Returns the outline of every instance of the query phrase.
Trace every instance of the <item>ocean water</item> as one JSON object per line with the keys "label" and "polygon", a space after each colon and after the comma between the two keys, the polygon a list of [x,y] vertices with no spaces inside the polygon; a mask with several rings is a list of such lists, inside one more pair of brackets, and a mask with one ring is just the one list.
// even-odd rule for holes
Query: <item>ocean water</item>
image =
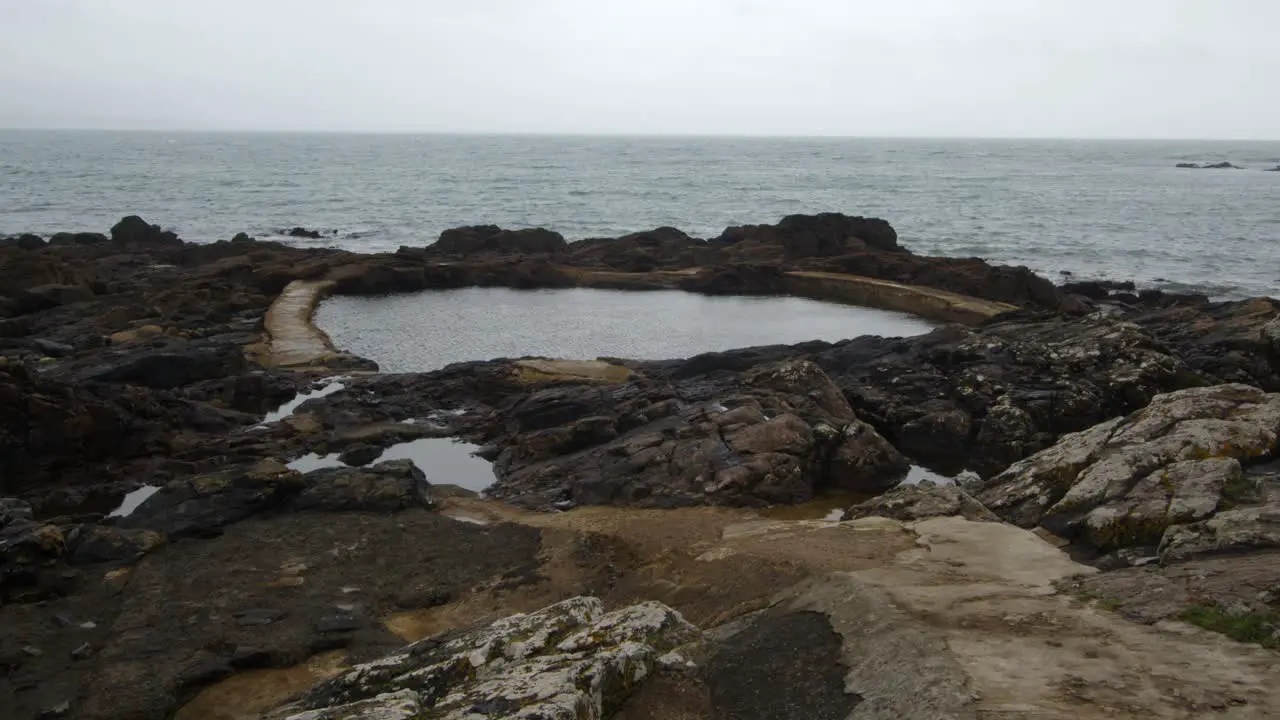
{"label": "ocean water", "polygon": [[705,352],[779,343],[791,344],[816,339],[835,341],[864,335],[909,336],[929,332],[935,325],[919,318],[900,313],[786,297],[707,296],[677,291],[628,292],[591,289],[521,290],[501,288],[468,288],[378,297],[331,296],[318,307],[315,321],[340,348],[378,362],[383,372],[427,372],[455,362],[533,356],[573,359],[592,359],[603,356],[637,359],[685,358]]}
{"label": "ocean water", "polygon": [[[701,237],[717,235],[727,225],[774,222],[786,214],[835,211],[884,217],[897,228],[904,244],[919,253],[983,257],[996,262],[1026,265],[1056,280],[1064,270],[1079,278],[1133,279],[1146,286],[1203,291],[1220,298],[1280,294],[1280,174],[1261,170],[1280,165],[1280,142],[996,140],[805,139],[165,133],[0,131],[0,233],[104,230],[124,214],[138,213],[195,241],[226,239],[243,230],[261,238],[295,225],[337,231],[316,242],[366,252],[429,244],[447,227],[479,223],[556,229],[570,239],[612,236],[669,224]],[[1184,170],[1174,164],[1225,160],[1246,170]]]}

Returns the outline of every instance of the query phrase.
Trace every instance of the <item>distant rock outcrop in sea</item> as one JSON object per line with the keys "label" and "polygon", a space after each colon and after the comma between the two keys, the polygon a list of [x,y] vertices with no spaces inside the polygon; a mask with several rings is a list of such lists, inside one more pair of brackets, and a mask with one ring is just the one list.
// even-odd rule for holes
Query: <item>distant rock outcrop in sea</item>
{"label": "distant rock outcrop in sea", "polygon": [[1202,164],[1185,162],[1176,164],[1176,168],[1195,169],[1246,169],[1227,161],[1216,163],[1208,163]]}

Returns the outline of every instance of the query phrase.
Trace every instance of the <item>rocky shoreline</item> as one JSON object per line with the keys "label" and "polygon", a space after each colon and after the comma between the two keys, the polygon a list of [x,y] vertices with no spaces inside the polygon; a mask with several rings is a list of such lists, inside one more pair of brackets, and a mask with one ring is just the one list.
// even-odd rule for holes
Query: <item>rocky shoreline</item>
{"label": "rocky shoreline", "polygon": [[[1178,717],[1179,699],[1253,718],[1280,712],[1274,657],[1214,635],[1183,637],[1159,624],[1205,612],[1231,635],[1270,645],[1280,613],[1280,471],[1273,470],[1280,420],[1280,303],[1267,297],[1233,303],[1084,282],[1058,286],[1024,269],[910,254],[886,221],[827,213],[732,229],[703,241],[671,228],[570,244],[553,231],[472,227],[446,231],[435,245],[380,255],[295,247],[245,237],[196,246],[133,216],[102,233],[0,239],[0,499],[0,703],[21,718],[335,717],[463,717],[514,717],[533,667],[569,705],[605,717],[845,717],[857,707],[894,716],[975,717],[1020,703],[1088,716]],[[710,294],[788,294],[911,312],[945,324],[927,335],[767,346],[662,361],[522,359],[460,363],[429,374],[379,374],[375,364],[334,347],[309,318],[326,293],[372,295],[467,286],[677,289]],[[304,692],[332,667],[348,674],[408,642],[531,612],[588,594],[605,601],[574,621],[579,629],[632,605],[671,619],[643,638],[627,636],[566,648],[569,626],[544,638],[543,650],[476,662],[480,680],[379,684],[378,691]],[[1041,629],[999,624],[1020,602],[1077,629],[1102,627],[1125,652],[1084,663],[1057,657],[1061,677],[1010,683],[996,700],[989,656],[961,642],[951,622],[994,621],[990,637],[1044,648]],[[482,502],[406,461],[376,462],[388,446],[429,437],[457,437],[480,445],[497,478]],[[993,600],[973,618],[919,620],[938,581],[948,571],[1026,598]],[[1240,679],[1164,667],[1183,688],[1095,686],[1092,674],[1125,678],[1174,651],[1220,658]],[[773,666],[808,668],[806,694],[774,688],[775,708],[744,715],[742,674]],[[898,486],[910,465],[976,476],[961,487]],[[836,497],[845,520],[776,519],[777,506],[816,507]],[[342,386],[272,423],[265,413],[339,375]],[[341,457],[344,467],[299,474],[285,464],[307,453]],[[899,615],[882,642],[854,616],[868,608]],[[912,555],[914,546],[975,548],[945,567]],[[911,667],[939,693],[909,691],[886,678]],[[127,517],[109,516],[127,492],[160,488]],[[403,672],[458,665],[411,648]],[[265,695],[251,684],[260,675],[282,689]],[[999,537],[1008,547],[998,552],[973,539]],[[768,650],[779,635],[811,638]]]}

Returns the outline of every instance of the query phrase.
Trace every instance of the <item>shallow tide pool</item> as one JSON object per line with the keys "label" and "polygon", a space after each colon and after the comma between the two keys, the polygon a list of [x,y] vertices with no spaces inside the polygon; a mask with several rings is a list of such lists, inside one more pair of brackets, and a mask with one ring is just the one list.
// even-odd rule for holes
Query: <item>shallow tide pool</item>
{"label": "shallow tide pool", "polygon": [[380,297],[333,297],[320,304],[315,323],[328,333],[337,347],[378,362],[383,372],[425,372],[456,362],[532,356],[573,359],[612,357],[635,359],[669,359],[690,357],[701,353],[772,344],[792,344],[816,339],[835,341],[866,335],[909,336],[930,332],[935,323],[901,313],[787,297],[707,296],[679,291],[617,291],[590,289],[518,290],[502,288],[467,288]]}

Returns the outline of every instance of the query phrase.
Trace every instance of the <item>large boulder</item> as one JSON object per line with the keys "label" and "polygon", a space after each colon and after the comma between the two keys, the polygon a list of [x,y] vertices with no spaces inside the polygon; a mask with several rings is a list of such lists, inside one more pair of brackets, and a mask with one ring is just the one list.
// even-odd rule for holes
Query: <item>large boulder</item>
{"label": "large boulder", "polygon": [[665,669],[684,670],[691,665],[702,634],[673,610],[653,601],[606,613],[599,599],[579,596],[529,614],[511,616],[473,629],[445,634],[409,645],[398,653],[363,664],[318,685],[289,704],[266,715],[273,720],[337,720],[341,718],[505,718],[534,718],[561,719],[610,717],[644,680]]}
{"label": "large boulder", "polygon": [[1160,543],[1169,528],[1208,519],[1235,496],[1248,491],[1240,464],[1274,454],[1280,429],[1280,394],[1269,394],[1248,385],[1223,385],[1182,391],[1156,396],[1146,408],[1061,439],[1055,446],[1017,463],[985,484],[977,498],[1007,521],[1025,527],[1040,525],[1058,534],[1078,539],[1102,551]]}
{"label": "large boulder", "polygon": [[492,496],[538,506],[557,503],[680,506],[700,504],[757,505],[805,501],[823,487],[873,493],[896,484],[908,467],[905,458],[874,430],[856,417],[837,387],[818,366],[805,360],[760,365],[741,373],[694,374],[667,385],[638,380],[614,386],[583,385],[558,387],[533,393],[510,408],[512,431],[494,465],[499,481],[487,491]]}
{"label": "large boulder", "polygon": [[572,265],[606,268],[622,272],[646,272],[669,267],[695,267],[708,262],[712,255],[707,243],[672,227],[662,227],[652,230],[629,234],[618,238],[593,238],[572,243],[564,260]]}
{"label": "large boulder", "polygon": [[792,260],[812,257],[841,255],[853,250],[865,248],[894,252],[902,251],[897,242],[897,233],[887,221],[877,218],[856,217],[837,213],[823,213],[815,215],[793,215],[785,217],[776,225],[753,225],[730,227],[710,243],[717,245],[731,246],[734,254],[746,259],[772,256],[778,259]]}
{"label": "large boulder", "polygon": [[432,508],[434,504],[430,484],[422,472],[410,460],[393,460],[366,467],[329,468],[306,473],[306,488],[289,504],[292,510],[392,512],[418,507]]}
{"label": "large boulder", "polygon": [[170,231],[164,231],[157,225],[152,225],[137,215],[131,215],[123,218],[110,229],[112,241],[120,244],[161,247],[181,248],[183,244],[176,234]]}
{"label": "large boulder", "polygon": [[568,247],[563,236],[556,232],[540,228],[508,230],[495,226],[488,225],[455,228],[444,231],[432,247],[438,253],[465,256],[484,254],[554,254],[562,252]]}
{"label": "large boulder", "polygon": [[537,506],[565,502],[595,505],[685,506],[690,505],[758,505],[809,500],[822,487],[874,493],[897,483],[906,469],[906,460],[872,428],[857,418],[827,373],[805,360],[756,366],[741,373],[694,374],[667,384],[638,379],[615,386],[566,386],[535,392],[509,409],[513,433],[494,465],[498,478],[488,495]]}
{"label": "large boulder", "polygon": [[946,326],[918,338],[858,338],[816,353],[814,360],[836,381],[857,413],[909,457],[952,476],[966,469],[988,476],[1005,469],[1010,464],[1052,445],[1063,434],[1079,431],[1141,407],[1159,393],[1202,383],[1175,354],[1138,326],[1100,316],[1083,319],[1015,313],[976,329]]}

